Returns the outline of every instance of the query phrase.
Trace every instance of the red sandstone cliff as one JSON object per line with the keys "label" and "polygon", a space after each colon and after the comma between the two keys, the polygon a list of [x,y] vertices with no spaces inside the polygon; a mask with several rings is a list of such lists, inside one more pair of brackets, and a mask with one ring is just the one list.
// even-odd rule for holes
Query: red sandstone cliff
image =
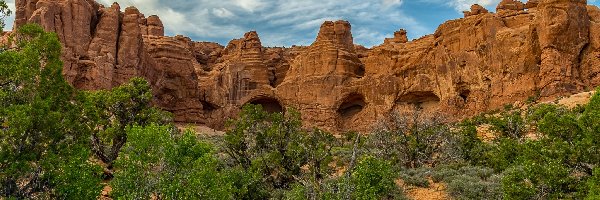
{"label": "red sandstone cliff", "polygon": [[201,123],[220,129],[225,119],[236,115],[242,105],[249,103],[261,104],[271,111],[280,111],[290,106],[299,109],[307,125],[313,125],[336,132],[347,130],[367,131],[376,119],[393,110],[405,110],[417,107],[426,111],[440,111],[450,116],[466,116],[501,107],[506,104],[524,100],[539,93],[544,99],[569,94],[600,85],[600,9],[590,5],[584,0],[531,0],[525,3],[515,0],[503,0],[497,7],[496,13],[491,13],[481,6],[475,5],[465,12],[465,18],[448,21],[440,26],[435,33],[409,42],[403,29],[381,45],[368,49],[353,43],[350,24],[344,21],[324,22],[314,43],[308,47],[274,48],[263,48],[257,32],[246,33],[243,38],[233,40],[225,47],[215,43],[195,42],[184,36],[166,37],[161,20],[156,16],[145,17],[136,8],[130,7],[122,11],[118,4],[105,7],[91,0],[17,0],[16,27],[29,22],[40,23],[46,30],[57,32],[64,46],[63,54],[65,78],[77,87],[84,89],[103,89],[113,87],[135,76],[145,76],[152,84],[155,95],[155,104],[174,113],[178,122]]}

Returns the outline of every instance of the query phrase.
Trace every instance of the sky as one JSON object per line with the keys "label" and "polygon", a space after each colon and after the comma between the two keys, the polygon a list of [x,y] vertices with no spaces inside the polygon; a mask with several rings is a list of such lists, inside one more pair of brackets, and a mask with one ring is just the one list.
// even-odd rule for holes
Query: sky
{"label": "sky", "polygon": [[[471,5],[477,3],[493,11],[500,0],[96,0],[109,7],[115,1],[119,3],[122,9],[132,5],[136,7],[147,16],[152,15],[158,15],[164,23],[166,35],[185,35],[196,41],[210,41],[226,45],[231,39],[243,37],[244,33],[252,30],[257,31],[264,46],[275,46],[310,45],[315,39],[321,24],[327,20],[348,20],[352,25],[352,31],[355,43],[369,47],[383,43],[384,38],[392,37],[394,32],[400,29],[406,29],[411,40],[428,34],[432,34],[439,25],[445,21],[463,17],[462,11],[468,10]],[[600,6],[600,0],[588,0],[589,4]],[[11,29],[13,17],[7,19],[7,30]],[[13,11],[15,0],[6,0]]]}

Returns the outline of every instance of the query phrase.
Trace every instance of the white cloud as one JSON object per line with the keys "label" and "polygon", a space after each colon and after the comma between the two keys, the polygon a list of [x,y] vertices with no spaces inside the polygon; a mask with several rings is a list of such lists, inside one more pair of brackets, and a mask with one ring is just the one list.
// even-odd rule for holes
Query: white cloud
{"label": "white cloud", "polygon": [[235,4],[244,9],[248,11],[253,12],[258,9],[263,8],[265,5],[265,3],[260,0],[234,0]]}
{"label": "white cloud", "polygon": [[234,14],[230,11],[225,8],[213,8],[212,11],[212,13],[216,16],[223,18],[230,18],[235,16],[235,14]]}

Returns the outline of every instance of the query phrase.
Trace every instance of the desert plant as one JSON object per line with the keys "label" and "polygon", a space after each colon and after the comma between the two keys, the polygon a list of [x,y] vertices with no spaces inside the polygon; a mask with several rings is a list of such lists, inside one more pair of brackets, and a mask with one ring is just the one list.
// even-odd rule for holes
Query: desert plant
{"label": "desert plant", "polygon": [[369,137],[367,144],[370,153],[378,157],[384,157],[389,159],[394,163],[407,168],[416,168],[427,165],[435,166],[438,163],[456,158],[455,150],[451,147],[455,141],[453,136],[450,131],[449,127],[443,124],[443,120],[435,115],[429,116],[423,115],[418,111],[405,114],[393,112],[383,119],[379,121],[375,129]]}

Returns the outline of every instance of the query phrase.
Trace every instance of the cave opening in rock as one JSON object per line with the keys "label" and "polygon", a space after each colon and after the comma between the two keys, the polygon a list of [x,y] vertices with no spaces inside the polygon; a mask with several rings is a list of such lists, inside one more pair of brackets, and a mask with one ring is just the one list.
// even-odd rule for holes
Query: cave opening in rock
{"label": "cave opening in rock", "polygon": [[257,98],[253,100],[250,101],[249,104],[257,105],[261,105],[264,111],[268,112],[269,113],[283,113],[284,111],[284,109],[280,102],[277,99],[269,97],[260,97],[262,98]]}
{"label": "cave opening in rock", "polygon": [[365,76],[365,69],[364,65],[361,65],[356,69],[355,73],[359,79],[360,78],[361,78]]}
{"label": "cave opening in rock", "polygon": [[459,95],[464,102],[466,103],[469,98],[470,92],[470,90],[464,89],[465,90],[461,90],[459,93]]}
{"label": "cave opening in rock", "polygon": [[342,117],[346,118],[351,117],[362,111],[366,105],[364,98],[365,97],[360,94],[358,94],[354,93],[346,97],[343,102],[339,107],[337,111]]}
{"label": "cave opening in rock", "polygon": [[205,101],[201,101],[202,106],[203,110],[207,112],[211,112],[218,109],[220,107],[212,103]]}

